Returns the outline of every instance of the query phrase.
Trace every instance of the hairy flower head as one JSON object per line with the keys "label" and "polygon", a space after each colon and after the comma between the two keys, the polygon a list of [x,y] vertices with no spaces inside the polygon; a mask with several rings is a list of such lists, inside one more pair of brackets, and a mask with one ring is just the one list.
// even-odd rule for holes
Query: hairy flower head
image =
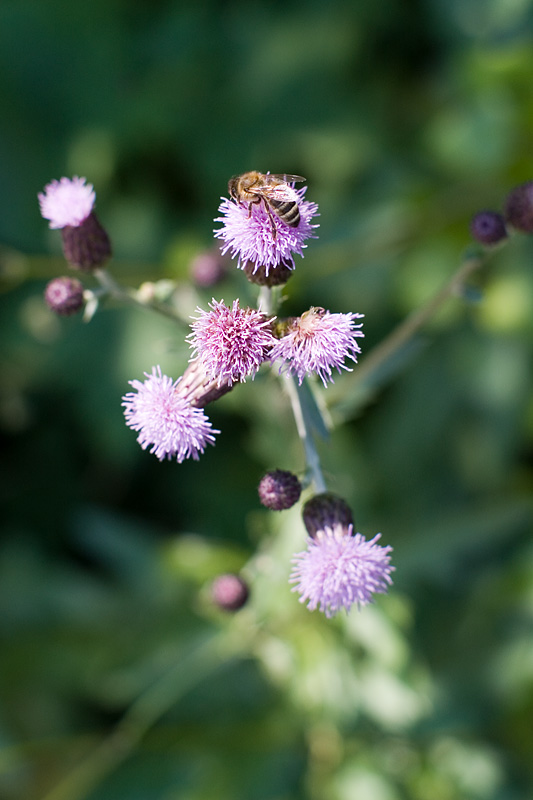
{"label": "hairy flower head", "polygon": [[318,225],[311,222],[318,213],[318,205],[304,199],[306,187],[294,191],[298,199],[300,218],[298,227],[290,227],[270,211],[264,201],[249,206],[224,197],[219,207],[220,216],[214,220],[222,223],[222,227],[214,231],[216,237],[224,241],[221,249],[222,255],[229,251],[232,258],[238,257],[238,267],[242,269],[249,263],[253,264],[252,272],[256,272],[260,267],[264,268],[266,277],[270,271],[282,266],[294,270],[294,253],[303,257],[307,239],[316,238],[313,232]]}
{"label": "hairy flower head", "polygon": [[44,192],[38,194],[41,214],[45,219],[49,220],[49,227],[54,230],[68,226],[77,227],[91,214],[95,201],[95,193],[92,184],[86,184],[86,179],[75,176],[71,179],[63,177],[59,180],[54,180],[45,186]]}
{"label": "hairy flower head", "polygon": [[268,354],[275,340],[270,330],[271,320],[255,309],[241,308],[238,299],[234,301],[231,308],[226,306],[223,301],[217,302],[214,298],[209,305],[211,310],[207,312],[197,308],[199,315],[191,325],[192,331],[187,338],[193,349],[193,358],[197,357],[202,363],[209,378],[217,378],[219,387],[225,384],[230,385],[238,381],[243,382],[248,376],[253,378]]}
{"label": "hairy flower head", "polygon": [[181,396],[179,389],[181,378],[174,381],[162,373],[158,366],[153,368],[151,374],[145,373],[147,379],[143,382],[135,380],[129,382],[135,391],[125,394],[122,401],[127,426],[140,433],[137,440],[143,449],[150,447],[150,452],[155,454],[160,460],[175,458],[179,463],[190,457],[197,461],[207,444],[214,444],[214,434],[221,432],[213,429],[208,418],[200,408],[193,407],[186,397]]}
{"label": "hairy flower head", "polygon": [[281,360],[280,372],[297,376],[300,384],[307,375],[314,373],[318,375],[326,387],[328,381],[333,382],[332,370],[336,369],[340,373],[342,369],[350,371],[344,363],[346,357],[357,362],[357,356],[361,351],[354,338],[365,336],[360,329],[363,324],[354,322],[364,315],[353,313],[331,313],[321,308],[312,308],[300,317],[292,320],[285,335],[275,343],[270,354],[271,362]]}
{"label": "hairy flower head", "polygon": [[332,527],[327,527],[316,537],[308,540],[308,549],[293,557],[294,567],[289,581],[296,584],[292,590],[300,593],[300,602],[306,603],[309,610],[313,611],[317,608],[330,618],[342,608],[348,611],[355,603],[359,608],[371,602],[374,594],[385,593],[392,582],[390,575],[394,568],[390,563],[391,546],[384,547],[376,544],[382,534],[378,534],[369,542],[359,533],[353,534],[353,525],[343,526],[339,524]]}

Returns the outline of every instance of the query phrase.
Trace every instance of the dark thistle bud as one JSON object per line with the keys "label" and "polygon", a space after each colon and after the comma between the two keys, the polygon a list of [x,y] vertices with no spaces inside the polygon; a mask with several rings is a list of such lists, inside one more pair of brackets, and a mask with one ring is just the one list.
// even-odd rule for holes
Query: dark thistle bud
{"label": "dark thistle bud", "polygon": [[218,284],[227,274],[226,260],[221,254],[218,247],[198,254],[191,262],[189,268],[190,278],[195,285],[201,288],[207,288]]}
{"label": "dark thistle bud", "polygon": [[507,197],[504,208],[505,220],[517,230],[525,233],[529,233],[533,232],[533,181],[528,181],[514,188]]}
{"label": "dark thistle bud", "polygon": [[332,528],[336,525],[340,525],[346,527],[353,525],[353,518],[352,511],[344,499],[330,492],[320,494],[316,495],[306,502],[302,511],[302,517],[308,533],[311,538],[315,538],[318,532],[323,531],[325,527]]}
{"label": "dark thistle bud", "polygon": [[218,576],[213,583],[211,589],[211,595],[214,603],[223,610],[228,611],[236,611],[242,608],[248,600],[249,594],[249,590],[245,581],[235,574],[228,573]]}
{"label": "dark thistle bud", "polygon": [[278,511],[290,508],[299,500],[301,492],[301,485],[297,477],[292,473],[288,471],[278,470],[274,470],[265,474],[261,480],[258,487],[258,492],[261,503],[268,508]]}
{"label": "dark thistle bud", "polygon": [[294,270],[282,263],[278,265],[275,269],[268,270],[268,268],[263,265],[254,264],[251,260],[244,264],[243,269],[249,281],[257,285],[271,287],[285,284],[289,280]]}
{"label": "dark thistle bud", "polygon": [[87,272],[100,267],[111,257],[112,252],[109,238],[93,211],[81,224],[75,226],[66,226],[62,228],[62,234],[63,250],[66,260],[74,267]]}
{"label": "dark thistle bud", "polygon": [[51,310],[55,313],[62,316],[67,316],[72,315],[80,311],[84,305],[84,299],[83,295],[84,289],[82,283],[77,279],[64,276],[53,279],[49,282],[45,288],[44,297],[46,303]]}
{"label": "dark thistle bud", "polygon": [[470,228],[471,233],[474,239],[485,245],[494,245],[507,237],[507,232],[504,217],[500,213],[486,210],[476,213],[471,221]]}

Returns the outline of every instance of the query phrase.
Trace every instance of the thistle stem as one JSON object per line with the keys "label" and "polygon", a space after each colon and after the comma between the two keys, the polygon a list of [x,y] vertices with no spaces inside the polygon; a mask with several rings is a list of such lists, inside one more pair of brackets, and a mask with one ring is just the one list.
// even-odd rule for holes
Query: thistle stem
{"label": "thistle stem", "polygon": [[434,315],[447,299],[460,292],[467,278],[485,263],[485,259],[479,256],[464,258],[458,269],[447,283],[419,309],[412,313],[389,334],[381,343],[374,347],[357,368],[354,373],[355,380],[359,383],[365,382],[374,373],[393,355],[417,333]]}
{"label": "thistle stem", "polygon": [[135,290],[121,286],[111,275],[106,269],[98,269],[93,271],[95,277],[106,294],[121,302],[139,307],[156,311],[161,314],[176,321],[183,322],[179,314],[169,306],[159,302],[151,300],[145,300],[141,299]]}
{"label": "thistle stem", "polygon": [[288,380],[284,381],[290,400],[298,432],[304,448],[308,476],[313,483],[317,494],[326,491],[326,486],[321,467],[320,460],[314,439],[313,437],[308,414],[304,413],[300,388],[294,376],[291,376]]}

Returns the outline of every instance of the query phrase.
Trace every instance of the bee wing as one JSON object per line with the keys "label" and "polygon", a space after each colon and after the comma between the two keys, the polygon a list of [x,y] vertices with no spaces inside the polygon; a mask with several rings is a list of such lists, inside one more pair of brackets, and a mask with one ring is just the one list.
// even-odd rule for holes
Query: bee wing
{"label": "bee wing", "polygon": [[306,180],[304,177],[296,175],[288,174],[274,174],[268,173],[267,177],[268,177],[288,183],[292,183],[305,182]]}
{"label": "bee wing", "polygon": [[281,202],[298,202],[299,198],[294,188],[286,183],[279,183],[252,190],[256,194],[268,199],[277,200]]}

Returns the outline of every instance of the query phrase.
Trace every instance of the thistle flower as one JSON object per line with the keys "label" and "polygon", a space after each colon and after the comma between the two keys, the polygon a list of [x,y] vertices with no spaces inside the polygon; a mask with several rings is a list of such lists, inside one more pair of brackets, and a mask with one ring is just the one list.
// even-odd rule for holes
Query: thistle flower
{"label": "thistle flower", "polygon": [[88,271],[101,266],[111,255],[111,245],[107,234],[94,213],[95,194],[92,184],[86,184],[86,179],[75,176],[72,180],[65,177],[47,184],[43,193],[38,194],[41,215],[48,220],[50,229],[61,229],[64,256],[73,267]]}
{"label": "thistle flower", "polygon": [[71,179],[64,177],[58,181],[54,180],[47,184],[43,193],[38,194],[41,215],[48,220],[50,229],[59,229],[69,226],[77,227],[82,224],[92,212],[96,197],[92,184],[86,184],[86,179],[75,176]]}
{"label": "thistle flower", "polygon": [[197,460],[207,444],[214,444],[214,435],[221,432],[213,429],[209,420],[200,408],[193,407],[187,399],[179,393],[180,378],[175,381],[162,374],[159,366],[153,368],[151,374],[145,373],[147,379],[143,382],[135,380],[129,382],[135,391],[125,394],[122,401],[127,426],[140,433],[137,440],[143,449],[151,448],[150,452],[155,454],[160,460],[176,458],[178,464],[190,457]]}
{"label": "thistle flower", "polygon": [[268,354],[275,340],[270,331],[271,320],[267,318],[259,311],[248,308],[241,309],[237,298],[230,309],[223,302],[214,300],[209,304],[211,311],[206,312],[198,308],[199,316],[191,326],[192,332],[187,338],[193,350],[193,358],[198,357],[205,369],[207,376],[217,380],[217,386],[230,385],[238,381],[243,382],[248,376],[253,378]]}
{"label": "thistle flower", "polygon": [[354,603],[360,608],[373,601],[373,594],[385,593],[392,582],[390,575],[394,568],[390,563],[391,546],[382,547],[376,543],[382,534],[378,534],[369,542],[359,533],[353,534],[353,525],[346,527],[339,524],[327,527],[315,538],[309,539],[307,550],[295,555],[293,559],[294,566],[289,581],[296,584],[292,590],[300,594],[300,602],[306,603],[309,610],[313,611],[318,607],[327,617],[331,617],[343,607],[348,611]]}
{"label": "thistle flower", "polygon": [[250,211],[247,205],[223,197],[219,209],[220,217],[215,218],[215,222],[221,222],[224,227],[214,230],[215,236],[223,241],[222,254],[230,251],[232,258],[238,257],[238,267],[242,269],[251,261],[253,274],[262,266],[268,278],[269,271],[283,266],[291,270],[295,268],[294,257],[295,253],[303,257],[307,239],[316,238],[312,232],[319,226],[310,222],[318,212],[318,205],[303,199],[307,186],[295,191],[299,201],[300,222],[297,227],[290,227],[267,210],[264,202],[253,204]]}
{"label": "thistle flower", "polygon": [[44,297],[46,303],[53,312],[61,316],[67,316],[75,314],[83,308],[84,302],[84,291],[82,283],[78,279],[65,276],[52,279],[45,288]]}
{"label": "thistle flower", "polygon": [[346,357],[357,363],[357,356],[361,351],[354,338],[365,336],[359,329],[363,323],[355,323],[356,319],[362,318],[363,314],[351,313],[331,313],[321,308],[312,308],[300,317],[292,320],[285,335],[277,341],[270,353],[271,361],[281,360],[280,373],[284,372],[288,375],[297,375],[300,386],[306,375],[316,373],[326,387],[328,381],[333,382],[332,369],[335,368],[340,373],[342,369],[352,371],[343,363]]}

